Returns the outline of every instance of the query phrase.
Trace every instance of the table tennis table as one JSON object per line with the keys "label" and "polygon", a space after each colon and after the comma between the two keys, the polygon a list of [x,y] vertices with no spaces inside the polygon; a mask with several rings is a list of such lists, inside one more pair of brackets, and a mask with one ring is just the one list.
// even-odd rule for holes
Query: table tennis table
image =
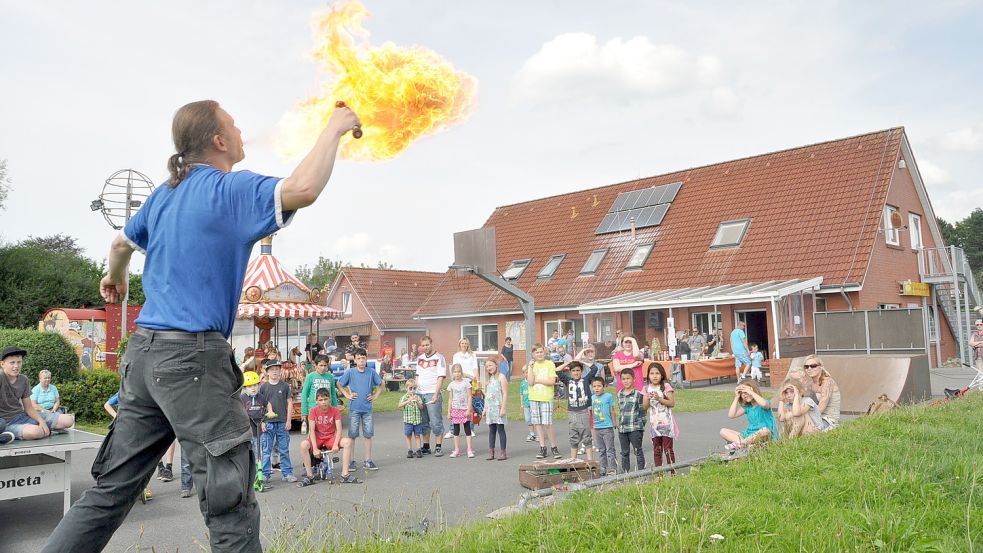
{"label": "table tennis table", "polygon": [[57,433],[45,439],[26,441],[16,440],[8,444],[0,446],[0,501],[54,493],[63,493],[63,513],[67,513],[71,505],[72,465],[72,453],[76,451],[99,448],[104,437],[93,433],[71,429],[63,433]]}

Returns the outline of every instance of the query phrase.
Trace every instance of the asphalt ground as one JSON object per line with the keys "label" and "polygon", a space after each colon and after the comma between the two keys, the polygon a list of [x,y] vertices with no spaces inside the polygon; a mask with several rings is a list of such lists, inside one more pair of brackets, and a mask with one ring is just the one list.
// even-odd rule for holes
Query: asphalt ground
{"label": "asphalt ground", "polygon": [[[526,430],[523,421],[510,421],[508,428],[510,458],[506,461],[484,461],[487,450],[487,428],[481,428],[475,439],[476,457],[407,459],[400,413],[377,413],[373,457],[381,470],[357,473],[365,482],[359,485],[318,483],[305,489],[281,482],[274,472],[274,488],[257,496],[263,513],[262,531],[265,544],[288,543],[295,547],[308,542],[330,546],[330,540],[390,536],[394,533],[468,523],[502,507],[515,504],[525,489],[518,484],[518,464],[533,462],[538,445],[524,441]],[[173,552],[207,551],[207,533],[195,498],[181,499],[180,494],[179,449],[175,459],[175,480],[168,483],[152,480],[153,500],[145,505],[137,502],[105,550],[110,552],[139,551]],[[39,550],[61,517],[62,496],[56,494],[0,503],[0,553],[27,553]],[[722,450],[718,429],[731,423],[723,410],[703,413],[677,414],[680,432],[675,444],[677,460],[684,461]],[[89,471],[95,452],[76,452],[73,465],[73,501],[93,482]],[[949,370],[933,374],[933,390],[967,384],[972,375],[969,371]],[[299,451],[300,434],[291,434],[291,455],[298,477],[302,468]],[[567,453],[567,421],[558,421],[557,436],[562,452]],[[647,462],[651,463],[652,442],[644,442]],[[356,442],[356,459],[363,460],[362,442]]]}

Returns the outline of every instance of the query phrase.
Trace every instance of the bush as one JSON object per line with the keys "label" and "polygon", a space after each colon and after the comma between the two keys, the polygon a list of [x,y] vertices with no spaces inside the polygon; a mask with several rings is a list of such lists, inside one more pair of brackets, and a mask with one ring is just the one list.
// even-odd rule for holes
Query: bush
{"label": "bush", "polygon": [[69,413],[75,414],[77,419],[84,422],[95,423],[110,419],[102,405],[113,395],[120,390],[120,378],[117,373],[102,369],[94,369],[81,372],[79,380],[66,383],[59,387],[62,405],[67,408]]}
{"label": "bush", "polygon": [[61,334],[32,330],[0,329],[0,349],[10,346],[17,346],[29,351],[24,360],[22,372],[30,379],[32,385],[38,382],[37,374],[41,370],[46,369],[52,372],[52,381],[59,390],[67,383],[77,381],[80,373],[80,363],[75,351],[71,344]]}

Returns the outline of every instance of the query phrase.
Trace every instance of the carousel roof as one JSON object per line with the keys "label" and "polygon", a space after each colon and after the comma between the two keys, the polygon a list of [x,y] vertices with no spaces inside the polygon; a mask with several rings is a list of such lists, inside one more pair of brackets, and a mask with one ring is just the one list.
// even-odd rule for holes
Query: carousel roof
{"label": "carousel roof", "polygon": [[320,289],[311,289],[284,268],[272,254],[272,237],[268,237],[262,241],[260,255],[251,260],[247,267],[236,317],[242,319],[261,317],[303,319],[342,319],[342,311],[325,306],[323,297]]}

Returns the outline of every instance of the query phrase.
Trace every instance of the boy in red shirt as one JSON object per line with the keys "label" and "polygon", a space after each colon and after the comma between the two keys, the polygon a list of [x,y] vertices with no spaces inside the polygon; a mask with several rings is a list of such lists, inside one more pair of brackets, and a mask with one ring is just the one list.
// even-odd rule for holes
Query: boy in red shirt
{"label": "boy in red shirt", "polygon": [[[349,465],[352,455],[352,439],[342,436],[342,428],[340,412],[337,407],[331,406],[331,398],[330,391],[325,388],[317,389],[315,398],[317,406],[311,408],[308,415],[309,439],[301,441],[301,453],[306,474],[298,484],[299,488],[314,484],[314,475],[313,464],[320,461],[322,455],[332,455],[342,450],[342,474],[341,483],[362,483],[353,474],[349,474]],[[331,450],[322,453],[322,448]]]}

